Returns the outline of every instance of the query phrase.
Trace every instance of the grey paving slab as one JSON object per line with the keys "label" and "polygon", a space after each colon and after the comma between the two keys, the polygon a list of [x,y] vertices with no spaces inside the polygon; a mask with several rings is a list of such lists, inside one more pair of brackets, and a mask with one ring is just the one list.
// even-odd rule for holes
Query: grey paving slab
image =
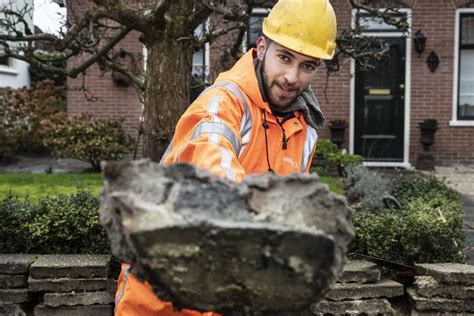
{"label": "grey paving slab", "polygon": [[369,299],[365,300],[358,300],[336,301],[323,300],[317,303],[312,306],[312,312],[314,313],[331,314],[329,315],[338,314],[349,314],[354,315],[370,313],[388,315],[394,315],[395,311],[387,299]]}
{"label": "grey paving slab", "polygon": [[414,284],[418,295],[424,297],[440,297],[452,299],[474,299],[474,286],[451,285],[444,284],[440,283],[430,276],[419,276],[415,278],[415,282]]}
{"label": "grey paving slab", "polygon": [[27,314],[27,309],[23,306],[19,304],[8,303],[4,302],[0,302],[0,315],[5,316],[26,316]]}
{"label": "grey paving slab", "polygon": [[21,274],[19,275],[0,275],[0,289],[24,288],[28,287],[27,279],[26,275]]}
{"label": "grey paving slab", "polygon": [[348,283],[344,284],[340,283],[336,283],[325,296],[325,298],[336,301],[361,299],[368,298],[376,298],[383,297],[388,298],[392,297],[401,296],[404,294],[404,289],[403,285],[397,282],[390,280],[382,280],[378,282],[371,284]]}
{"label": "grey paving slab", "polygon": [[35,307],[34,312],[34,316],[86,316],[104,316],[113,315],[113,305],[101,305],[79,306],[65,306],[57,307],[45,306],[44,304],[40,304]]}
{"label": "grey paving slab", "polygon": [[100,305],[104,305],[109,304],[114,302],[114,298],[112,294],[108,292],[102,291],[96,292],[82,292],[60,293],[48,293],[44,294],[43,299],[44,305],[49,306],[56,307],[60,306],[91,305],[99,304]]}
{"label": "grey paving slab", "polygon": [[436,264],[417,264],[416,267],[420,275],[428,275],[433,277],[437,281],[441,283],[454,284],[474,285],[474,265],[463,264],[455,263],[438,263]]}
{"label": "grey paving slab", "polygon": [[29,291],[27,290],[29,289],[1,289],[0,292],[0,302],[6,302],[18,304],[28,302],[31,296]]}
{"label": "grey paving slab", "polygon": [[0,254],[0,274],[27,274],[30,266],[35,260],[37,257],[36,255],[22,254]]}
{"label": "grey paving slab", "polygon": [[414,309],[420,311],[429,311],[452,312],[474,312],[474,300],[469,299],[467,300],[451,299],[434,297],[430,298],[426,298],[419,296],[414,288],[410,288],[406,290],[410,300]]}
{"label": "grey paving slab", "polygon": [[107,277],[108,267],[111,259],[111,255],[43,255],[38,257],[36,261],[30,266],[30,276],[37,279],[46,278],[82,278],[103,277]]}
{"label": "grey paving slab", "polygon": [[447,312],[427,311],[422,311],[412,310],[410,315],[413,316],[474,316],[474,313],[464,312],[460,313],[452,312]]}
{"label": "grey paving slab", "polygon": [[363,260],[349,260],[344,266],[341,274],[338,279],[338,282],[345,283],[355,282],[360,283],[373,283],[379,281],[381,274],[380,270],[376,264]]}
{"label": "grey paving slab", "polygon": [[35,279],[30,277],[28,280],[29,291],[34,292],[57,292],[86,291],[99,291],[107,289],[108,282],[106,278],[76,278],[72,279],[68,278],[52,279]]}

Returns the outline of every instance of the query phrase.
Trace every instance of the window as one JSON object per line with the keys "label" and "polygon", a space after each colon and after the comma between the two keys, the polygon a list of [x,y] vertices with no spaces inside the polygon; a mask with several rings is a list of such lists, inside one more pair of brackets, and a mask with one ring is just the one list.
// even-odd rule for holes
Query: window
{"label": "window", "polygon": [[[208,50],[209,48],[207,44],[193,54],[192,69],[192,75],[194,80],[204,83],[207,82],[208,78],[207,60]],[[197,27],[194,31],[196,38],[203,38],[206,32],[206,21]]]}
{"label": "window", "polygon": [[[401,32],[396,26],[387,23],[380,17],[373,16],[372,14],[365,12],[359,12],[356,16],[356,26],[361,28],[361,32]],[[391,13],[391,17],[395,19],[398,22],[406,21],[407,17],[407,14],[402,12],[398,12],[396,13]]]}
{"label": "window", "polygon": [[269,9],[261,8],[254,8],[250,17],[247,30],[247,34],[245,39],[245,43],[246,51],[256,47],[256,41],[262,34],[262,24],[263,20],[269,13]]}
{"label": "window", "polygon": [[[205,84],[209,82],[209,43],[207,43],[198,50],[194,52],[193,56],[192,65],[192,77],[190,93],[190,101],[193,102],[200,94],[205,88]],[[195,29],[194,33],[195,37],[199,39],[204,37],[206,33],[207,29],[207,22],[203,22]]]}
{"label": "window", "polygon": [[4,52],[2,48],[0,48],[0,68],[9,68],[11,65],[10,59],[9,57],[4,55]]}
{"label": "window", "polygon": [[474,10],[470,9],[465,9],[467,12],[460,11],[458,19],[458,43],[459,43],[457,52],[458,60],[458,64],[454,67],[458,67],[457,90],[456,102],[455,103],[457,115],[457,120],[474,120]]}
{"label": "window", "polygon": [[9,62],[9,57],[4,56],[0,56],[0,68],[1,66],[8,67],[9,67],[10,63]]}

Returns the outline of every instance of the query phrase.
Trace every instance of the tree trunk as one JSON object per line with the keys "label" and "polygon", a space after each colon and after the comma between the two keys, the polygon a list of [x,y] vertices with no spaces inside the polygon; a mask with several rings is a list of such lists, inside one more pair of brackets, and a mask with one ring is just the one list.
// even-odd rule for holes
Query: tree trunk
{"label": "tree trunk", "polygon": [[177,121],[189,105],[189,101],[192,65],[193,43],[186,22],[187,15],[190,11],[188,7],[192,1],[175,1],[170,10],[170,16],[174,17],[165,21],[164,30],[156,31],[157,35],[148,36],[144,41],[147,48],[147,67],[146,102],[144,129],[144,155],[154,161],[159,161],[164,153],[172,137]]}

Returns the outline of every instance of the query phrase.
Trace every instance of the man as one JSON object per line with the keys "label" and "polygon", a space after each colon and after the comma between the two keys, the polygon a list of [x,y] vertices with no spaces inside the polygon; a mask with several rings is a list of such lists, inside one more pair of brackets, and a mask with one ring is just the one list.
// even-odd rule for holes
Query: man
{"label": "man", "polygon": [[[317,134],[315,129],[323,124],[324,118],[309,85],[314,78],[321,59],[331,59],[335,51],[336,23],[335,14],[328,0],[279,0],[263,23],[263,36],[258,38],[256,48],[246,53],[230,70],[219,75],[214,85],[205,90],[183,115],[177,125],[173,139],[162,160],[163,164],[188,163],[236,181],[241,181],[246,174],[272,172],[283,175],[308,171],[316,146]],[[174,311],[171,303],[159,300],[153,293],[149,285],[141,282],[128,272],[130,266],[123,264],[116,297],[116,315],[218,315],[211,312],[203,313],[187,310]]]}

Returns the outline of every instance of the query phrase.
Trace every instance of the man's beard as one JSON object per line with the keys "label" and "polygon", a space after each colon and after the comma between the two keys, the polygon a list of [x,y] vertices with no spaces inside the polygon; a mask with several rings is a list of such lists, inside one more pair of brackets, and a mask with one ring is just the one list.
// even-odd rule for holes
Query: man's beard
{"label": "man's beard", "polygon": [[[294,100],[299,96],[300,92],[297,86],[290,86],[285,82],[279,82],[275,80],[271,80],[268,75],[266,71],[265,62],[265,57],[262,62],[261,72],[262,76],[263,85],[264,91],[269,103],[274,109],[279,110],[283,110],[293,103]],[[281,87],[293,89],[298,89],[298,92],[293,96],[279,96],[272,92],[272,88],[276,88],[276,85],[279,85]]]}

